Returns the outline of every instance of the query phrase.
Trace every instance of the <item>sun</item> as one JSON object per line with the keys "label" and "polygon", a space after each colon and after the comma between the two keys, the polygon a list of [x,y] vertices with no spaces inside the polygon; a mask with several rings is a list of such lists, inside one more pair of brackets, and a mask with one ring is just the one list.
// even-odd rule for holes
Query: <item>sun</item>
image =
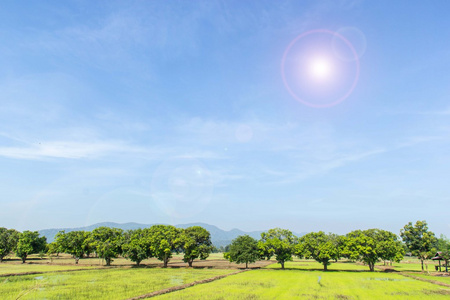
{"label": "sun", "polygon": [[332,63],[327,59],[322,57],[318,57],[318,58],[311,59],[311,60],[308,64],[308,71],[310,75],[311,76],[315,79],[320,80],[325,80],[330,78],[333,72],[333,70]]}

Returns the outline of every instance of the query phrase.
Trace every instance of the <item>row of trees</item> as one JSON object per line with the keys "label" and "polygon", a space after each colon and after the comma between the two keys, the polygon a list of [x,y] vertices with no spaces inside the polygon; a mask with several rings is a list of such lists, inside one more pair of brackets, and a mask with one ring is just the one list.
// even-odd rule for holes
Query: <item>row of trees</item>
{"label": "row of trees", "polygon": [[84,231],[58,232],[53,243],[46,245],[46,237],[39,237],[38,232],[25,231],[20,233],[12,229],[0,228],[0,259],[13,252],[25,262],[27,255],[41,252],[47,249],[48,253],[65,253],[73,255],[76,265],[81,258],[90,256],[92,253],[105,260],[107,266],[111,265],[114,257],[122,256],[134,262],[138,265],[145,259],[154,257],[162,261],[166,268],[173,253],[184,253],[183,259],[191,266],[195,259],[206,259],[213,248],[209,232],[201,226],[194,226],[184,229],[177,228],[170,225],[155,225],[149,228],[124,231],[118,228],[100,227],[95,229],[91,232]]}
{"label": "row of trees", "polygon": [[[373,272],[375,263],[380,260],[394,262],[400,261],[407,251],[421,260],[423,269],[423,262],[440,250],[447,264],[450,251],[450,241],[442,235],[439,239],[429,230],[425,221],[417,221],[414,225],[410,222],[399,232],[403,242],[394,233],[379,229],[355,230],[343,236],[330,233],[318,232],[309,233],[299,238],[286,229],[275,228],[262,233],[259,241],[249,236],[241,236],[234,240],[224,255],[230,262],[246,263],[246,267],[255,261],[274,257],[284,270],[285,261],[290,261],[294,257],[314,259],[322,264],[325,271],[331,262],[343,258],[365,262]],[[174,253],[183,253],[185,262],[192,266],[194,259],[206,259],[213,250],[210,234],[204,227],[196,226],[182,229],[169,225],[155,225],[149,228],[124,231],[118,228],[100,227],[91,232],[83,231],[59,232],[55,238],[55,242],[47,245],[45,237],[39,237],[38,232],[25,231],[21,233],[13,229],[0,228],[0,263],[6,255],[14,252],[25,262],[29,254],[38,253],[66,253],[72,255],[77,263],[80,258],[88,257],[92,254],[104,259],[109,267],[114,257],[123,256],[139,265],[145,259],[154,257],[162,261],[165,268]]]}
{"label": "row of trees", "polygon": [[13,229],[0,228],[0,262],[2,262],[5,257],[11,253],[15,252],[17,257],[21,258],[23,263],[25,262],[29,254],[45,252],[47,244],[45,237],[40,237],[38,231],[29,231],[19,232]]}
{"label": "row of trees", "polygon": [[118,228],[100,227],[91,232],[79,231],[74,231],[66,233],[62,231],[57,234],[54,244],[51,247],[53,248],[52,252],[56,253],[60,252],[73,255],[77,264],[79,259],[89,255],[94,252],[98,257],[103,258],[109,267],[114,257],[122,256],[134,262],[138,265],[144,260],[153,257],[161,260],[166,268],[173,253],[184,253],[183,259],[191,266],[195,259],[205,260],[213,249],[209,232],[201,226],[194,226],[184,229],[177,228],[170,225],[155,225],[149,228],[124,231]]}
{"label": "row of trees", "polygon": [[395,233],[379,229],[355,230],[343,236],[330,233],[318,232],[309,233],[299,238],[293,235],[291,231],[284,229],[276,228],[262,234],[259,241],[247,235],[236,238],[224,254],[225,258],[232,262],[243,263],[248,267],[248,263],[252,263],[258,260],[267,259],[274,257],[284,270],[285,261],[290,261],[294,257],[313,259],[322,264],[325,271],[332,261],[336,261],[341,258],[345,258],[356,261],[361,261],[369,266],[370,271],[374,271],[375,262],[381,261],[400,262],[407,251],[421,260],[423,269],[423,262],[434,255],[438,250],[442,252],[441,256],[448,260],[450,249],[450,241],[442,235],[439,239],[429,230],[425,221],[418,221],[413,225],[410,221],[400,232],[403,243]]}

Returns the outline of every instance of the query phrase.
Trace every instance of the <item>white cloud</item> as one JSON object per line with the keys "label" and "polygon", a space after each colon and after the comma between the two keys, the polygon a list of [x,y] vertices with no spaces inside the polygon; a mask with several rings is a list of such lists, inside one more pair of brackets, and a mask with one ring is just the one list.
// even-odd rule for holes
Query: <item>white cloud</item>
{"label": "white cloud", "polygon": [[100,141],[88,142],[64,141],[43,141],[40,143],[34,144],[30,144],[20,147],[0,147],[0,156],[17,159],[40,160],[50,158],[55,158],[78,159],[82,158],[89,159],[93,159],[113,153],[126,152],[140,152],[140,149],[128,145],[122,142],[104,142]]}

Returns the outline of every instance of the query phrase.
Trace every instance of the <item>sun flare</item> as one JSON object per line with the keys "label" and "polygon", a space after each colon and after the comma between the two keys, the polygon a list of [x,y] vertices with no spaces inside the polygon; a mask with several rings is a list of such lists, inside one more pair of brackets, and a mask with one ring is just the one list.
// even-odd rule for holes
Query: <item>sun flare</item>
{"label": "sun flare", "polygon": [[332,65],[330,61],[325,58],[316,58],[312,60],[311,60],[308,67],[309,67],[309,72],[312,77],[316,79],[323,80],[330,78],[332,74]]}

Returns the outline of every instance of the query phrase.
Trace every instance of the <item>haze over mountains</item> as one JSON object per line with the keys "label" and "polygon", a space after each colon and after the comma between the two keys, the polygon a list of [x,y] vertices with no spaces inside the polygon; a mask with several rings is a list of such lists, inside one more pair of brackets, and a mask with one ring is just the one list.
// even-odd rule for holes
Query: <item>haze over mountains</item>
{"label": "haze over mountains", "polygon": [[[213,245],[217,247],[224,246],[230,244],[232,240],[241,235],[245,235],[246,234],[256,239],[260,239],[262,231],[256,231],[246,232],[239,229],[234,229],[227,231],[219,228],[213,225],[208,224],[204,223],[190,223],[186,224],[179,224],[174,226],[180,228],[185,228],[193,226],[200,226],[206,229],[210,232]],[[104,223],[99,223],[88,226],[76,228],[56,228],[40,230],[39,232],[41,236],[45,236],[47,238],[47,242],[50,243],[54,241],[54,237],[59,231],[64,230],[67,232],[79,230],[90,231],[94,229],[102,226],[120,228],[124,230],[127,230],[150,227],[156,224],[148,224],[132,223],[134,222],[119,224],[121,223],[107,222],[102,222]],[[302,236],[304,233],[299,234],[293,233],[297,236]]]}

